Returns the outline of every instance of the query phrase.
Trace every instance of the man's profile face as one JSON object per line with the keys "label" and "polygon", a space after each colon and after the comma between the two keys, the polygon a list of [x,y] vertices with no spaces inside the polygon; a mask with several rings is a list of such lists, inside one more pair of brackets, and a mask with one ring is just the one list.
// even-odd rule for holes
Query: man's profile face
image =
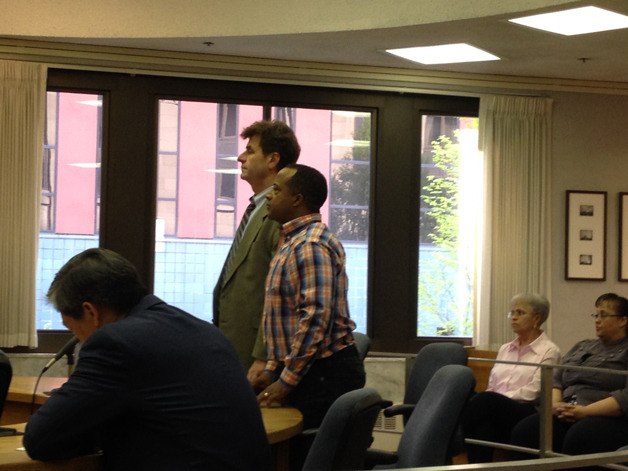
{"label": "man's profile face", "polygon": [[61,314],[64,325],[83,343],[96,329],[95,325],[91,321],[85,314],[80,318],[78,319],[74,317],[62,314]]}
{"label": "man's profile face", "polygon": [[287,184],[296,172],[294,168],[285,168],[280,170],[275,178],[272,189],[266,196],[267,200],[268,217],[282,224],[288,222],[296,217],[295,208],[295,200],[297,195],[293,194]]}
{"label": "man's profile face", "polygon": [[269,163],[270,159],[270,155],[264,155],[263,151],[260,145],[260,136],[256,135],[249,138],[248,142],[244,151],[237,157],[241,165],[241,179],[245,180],[252,186],[263,183],[270,173]]}
{"label": "man's profile face", "polygon": [[63,323],[82,343],[91,336],[97,329],[110,322],[117,320],[117,316],[111,314],[111,311],[104,309],[93,303],[87,301],[82,303],[82,316],[77,318],[61,313]]}

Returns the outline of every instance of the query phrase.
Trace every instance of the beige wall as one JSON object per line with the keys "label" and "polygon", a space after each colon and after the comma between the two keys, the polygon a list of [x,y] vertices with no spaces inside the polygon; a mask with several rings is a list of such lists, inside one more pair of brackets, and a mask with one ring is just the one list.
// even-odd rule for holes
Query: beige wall
{"label": "beige wall", "polygon": [[[550,96],[554,99],[552,175],[552,279],[550,325],[549,332],[564,353],[578,340],[595,337],[593,321],[588,315],[594,311],[593,303],[598,295],[611,291],[628,297],[628,282],[618,282],[618,192],[628,192],[628,97],[595,94],[567,93],[555,93]],[[565,190],[607,191],[607,260],[606,281],[566,281],[564,276],[565,246]]]}

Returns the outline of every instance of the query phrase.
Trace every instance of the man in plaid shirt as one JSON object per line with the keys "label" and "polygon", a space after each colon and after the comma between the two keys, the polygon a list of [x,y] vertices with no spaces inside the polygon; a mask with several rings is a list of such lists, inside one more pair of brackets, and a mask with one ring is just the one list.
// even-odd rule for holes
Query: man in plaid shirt
{"label": "man in plaid shirt", "polygon": [[350,319],[347,301],[348,280],[345,269],[345,252],[339,240],[321,221],[320,209],[327,197],[327,184],[324,176],[313,168],[303,165],[290,165],[279,171],[268,197],[268,216],[282,224],[281,235],[282,244],[271,262],[267,278],[263,320],[268,356],[267,366],[255,386],[259,391],[258,400],[263,405],[287,404],[297,408],[304,414],[304,428],[317,427],[334,400],[346,392],[363,387],[365,382],[364,368],[355,347],[352,333],[356,324]]}

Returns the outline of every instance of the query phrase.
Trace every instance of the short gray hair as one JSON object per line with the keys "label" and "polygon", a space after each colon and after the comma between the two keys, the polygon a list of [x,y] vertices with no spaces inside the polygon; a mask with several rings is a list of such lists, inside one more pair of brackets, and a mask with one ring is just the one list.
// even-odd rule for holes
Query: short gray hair
{"label": "short gray hair", "polygon": [[517,302],[523,302],[531,306],[533,312],[541,316],[541,324],[545,322],[549,316],[550,304],[546,297],[539,294],[533,293],[521,293],[514,296],[511,301],[512,303]]}

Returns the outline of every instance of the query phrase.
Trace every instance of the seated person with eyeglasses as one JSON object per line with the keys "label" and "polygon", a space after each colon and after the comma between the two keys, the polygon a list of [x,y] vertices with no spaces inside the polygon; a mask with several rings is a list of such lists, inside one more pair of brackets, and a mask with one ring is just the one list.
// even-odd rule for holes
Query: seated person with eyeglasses
{"label": "seated person with eyeglasses", "polygon": [[[608,373],[561,369],[554,370],[554,387],[552,393],[553,435],[553,450],[570,455],[613,451],[626,444],[628,435],[628,376]],[[627,371],[628,367],[628,300],[611,292],[600,296],[595,302],[596,312],[590,316],[595,320],[596,339],[579,341],[563,358],[562,364]],[[512,444],[539,449],[539,417],[538,413],[524,419],[513,428]]]}
{"label": "seated person with eyeglasses", "polygon": [[[495,442],[507,442],[513,427],[522,419],[536,412],[536,405],[540,396],[541,378],[541,368],[531,366],[495,363],[490,374],[487,389],[471,398],[463,414],[463,428],[465,437]],[[549,316],[549,301],[541,295],[525,293],[514,296],[511,301],[511,309],[507,315],[516,338],[512,341],[501,346],[496,360],[536,363],[557,363],[560,359],[560,350],[548,337],[540,327]],[[467,445],[467,456],[469,463],[481,463],[493,461],[493,451],[491,447],[475,445]]]}

